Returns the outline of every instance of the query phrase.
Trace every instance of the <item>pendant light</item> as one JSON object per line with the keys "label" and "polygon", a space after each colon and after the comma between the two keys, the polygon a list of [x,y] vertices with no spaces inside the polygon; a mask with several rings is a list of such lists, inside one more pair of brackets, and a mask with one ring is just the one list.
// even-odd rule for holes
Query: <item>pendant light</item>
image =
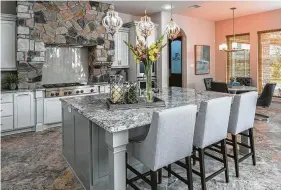
{"label": "pendant light", "polygon": [[106,32],[111,34],[113,36],[119,29],[122,25],[123,24],[122,20],[118,15],[118,11],[117,13],[114,9],[114,7],[112,4],[109,6],[109,10],[107,12],[106,16],[103,18],[102,23],[105,28],[106,28]]}
{"label": "pendant light", "polygon": [[233,24],[233,41],[231,45],[231,47],[228,47],[226,43],[220,44],[219,46],[219,50],[221,51],[230,52],[241,51],[248,50],[250,49],[250,45],[248,44],[242,44],[240,49],[239,47],[238,49],[238,44],[235,39],[235,32],[234,28],[235,30],[234,23],[234,12],[236,9],[235,7],[231,7],[233,8],[229,8],[233,11],[233,20],[232,18]]}
{"label": "pendant light", "polygon": [[151,33],[155,28],[155,26],[153,22],[152,22],[150,17],[146,15],[146,9],[145,11],[145,16],[141,17],[141,19],[138,23],[137,26],[138,31],[139,31],[141,36],[143,36],[146,40],[147,38],[147,37],[151,35]]}
{"label": "pendant light", "polygon": [[166,28],[166,31],[167,35],[170,40],[175,40],[173,39],[177,38],[178,33],[179,35],[180,30],[179,26],[173,21],[172,14],[172,3],[171,5],[171,18],[169,23],[168,24]]}

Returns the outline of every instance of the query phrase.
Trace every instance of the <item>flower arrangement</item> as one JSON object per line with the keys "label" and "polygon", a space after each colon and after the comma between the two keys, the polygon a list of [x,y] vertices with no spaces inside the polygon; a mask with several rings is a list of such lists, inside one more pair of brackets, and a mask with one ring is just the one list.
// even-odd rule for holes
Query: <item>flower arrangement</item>
{"label": "flower arrangement", "polygon": [[133,54],[135,59],[137,63],[144,62],[145,64],[149,62],[155,62],[160,56],[160,54],[162,50],[166,45],[167,44],[162,45],[163,39],[164,39],[164,35],[162,35],[157,41],[149,46],[149,47],[145,45],[145,42],[138,37],[137,38],[137,44],[135,47],[131,44],[127,43],[129,42],[124,41],[125,43],[129,48]]}
{"label": "flower arrangement", "polygon": [[127,43],[129,42],[124,41],[125,43],[129,48],[133,54],[135,60],[138,65],[141,62],[143,62],[145,66],[146,84],[146,98],[148,102],[152,102],[153,101],[151,79],[151,67],[152,63],[155,63],[160,56],[160,54],[162,50],[166,45],[167,44],[162,45],[165,35],[162,35],[157,41],[149,46],[146,45],[144,41],[137,37],[137,44],[135,47],[131,44]]}

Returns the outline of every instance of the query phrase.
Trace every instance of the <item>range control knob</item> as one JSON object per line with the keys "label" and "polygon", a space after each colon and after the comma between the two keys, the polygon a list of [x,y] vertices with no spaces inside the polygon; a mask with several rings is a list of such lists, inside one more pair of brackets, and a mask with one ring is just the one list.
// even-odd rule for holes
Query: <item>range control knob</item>
{"label": "range control knob", "polygon": [[76,94],[79,94],[79,91],[76,91]]}
{"label": "range control knob", "polygon": [[51,93],[51,96],[54,96],[54,93]]}
{"label": "range control knob", "polygon": [[90,90],[93,94],[94,90],[93,89]]}
{"label": "range control knob", "polygon": [[64,95],[67,95],[67,92],[64,92]]}
{"label": "range control knob", "polygon": [[85,91],[82,90],[79,92],[83,93]]}
{"label": "range control knob", "polygon": [[59,93],[54,94],[57,96],[59,96]]}
{"label": "range control knob", "polygon": [[68,91],[69,96],[71,94],[73,93],[70,91]]}

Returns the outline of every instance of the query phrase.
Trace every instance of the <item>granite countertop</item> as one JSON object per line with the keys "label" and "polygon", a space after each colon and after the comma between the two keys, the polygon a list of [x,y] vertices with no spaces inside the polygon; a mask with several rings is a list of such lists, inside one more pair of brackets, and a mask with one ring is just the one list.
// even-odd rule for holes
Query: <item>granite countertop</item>
{"label": "granite countertop", "polygon": [[155,95],[165,101],[166,107],[158,108],[143,108],[139,109],[119,110],[107,110],[106,100],[109,96],[109,94],[95,95],[83,96],[71,98],[67,98],[61,99],[62,102],[69,105],[73,107],[73,109],[87,118],[91,121],[110,132],[117,132],[134,128],[150,124],[152,117],[153,111],[158,111],[164,109],[191,104],[195,104],[199,106],[201,101],[208,100],[220,97],[229,96],[234,96],[233,94],[229,94],[206,91],[197,92],[193,89],[187,89],[175,87],[170,88],[165,88],[159,93]]}
{"label": "granite countertop", "polygon": [[42,88],[35,88],[33,89],[21,89],[11,90],[5,89],[1,89],[1,93],[12,93],[27,92],[32,92],[39,91],[43,91],[46,89]]}

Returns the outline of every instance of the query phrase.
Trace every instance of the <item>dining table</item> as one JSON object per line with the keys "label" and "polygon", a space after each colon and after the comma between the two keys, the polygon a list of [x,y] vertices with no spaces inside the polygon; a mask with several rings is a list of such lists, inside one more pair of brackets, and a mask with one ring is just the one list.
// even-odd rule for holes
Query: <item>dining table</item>
{"label": "dining table", "polygon": [[257,87],[251,86],[229,86],[228,89],[229,92],[233,94],[248,92],[252,91],[256,91],[258,90]]}
{"label": "dining table", "polygon": [[[171,87],[169,88],[164,88],[154,95],[165,102],[165,107],[144,108],[121,110],[109,110],[106,103],[111,94],[91,95],[61,99],[62,103],[62,142],[63,146],[62,150],[62,154],[72,171],[77,177],[86,190],[99,189],[122,190],[126,190],[126,174],[125,155],[128,149],[129,143],[129,131],[133,129],[139,129],[144,126],[150,125],[153,112],[180,106],[193,104],[198,106],[198,112],[202,101],[207,101],[215,98],[226,97],[234,97],[235,94],[206,91],[197,91],[194,89],[189,89],[177,87]],[[108,185],[103,186],[104,183]]]}

